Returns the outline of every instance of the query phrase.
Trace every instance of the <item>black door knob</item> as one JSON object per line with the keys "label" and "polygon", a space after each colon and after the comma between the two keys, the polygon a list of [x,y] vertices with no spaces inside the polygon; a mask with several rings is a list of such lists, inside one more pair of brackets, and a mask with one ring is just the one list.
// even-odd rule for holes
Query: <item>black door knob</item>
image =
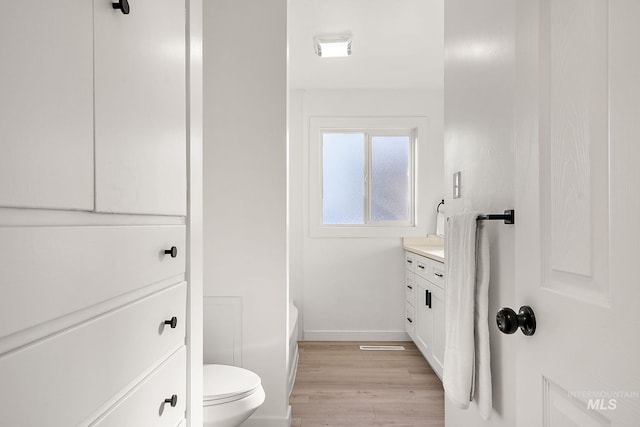
{"label": "black door knob", "polygon": [[165,403],[169,403],[171,407],[175,407],[177,404],[177,399],[178,399],[177,395],[173,394],[175,395],[170,396],[172,397],[164,400]]}
{"label": "black door knob", "polygon": [[171,248],[164,251],[165,254],[168,254],[173,258],[177,257],[177,247],[173,246]]}
{"label": "black door knob", "polygon": [[536,322],[534,313],[530,306],[521,306],[518,314],[510,308],[504,307],[499,310],[496,316],[496,321],[500,331],[506,334],[514,334],[519,327],[521,329],[524,335],[530,336],[535,334]]}
{"label": "black door knob", "polygon": [[169,325],[172,329],[175,329],[177,326],[177,316],[176,318],[175,316],[168,320],[165,320],[164,323],[165,325]]}
{"label": "black door knob", "polygon": [[114,9],[119,9],[125,15],[130,13],[130,9],[129,4],[127,0],[120,0],[116,3],[112,3],[113,10]]}

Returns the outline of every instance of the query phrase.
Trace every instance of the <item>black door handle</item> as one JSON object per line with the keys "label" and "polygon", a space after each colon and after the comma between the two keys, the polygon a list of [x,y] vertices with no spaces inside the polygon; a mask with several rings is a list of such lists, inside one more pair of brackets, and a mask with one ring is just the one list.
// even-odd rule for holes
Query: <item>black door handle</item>
{"label": "black door handle", "polygon": [[518,314],[510,308],[504,307],[499,310],[496,316],[496,321],[500,331],[506,334],[514,334],[519,327],[521,329],[524,335],[530,336],[534,334],[536,329],[536,322],[534,313],[531,307],[527,306],[521,306]]}
{"label": "black door handle", "polygon": [[112,5],[113,9],[120,10],[125,15],[130,13],[130,9],[129,5],[128,0],[120,0],[116,3],[112,3]]}
{"label": "black door handle", "polygon": [[430,291],[426,290],[425,289],[426,294],[425,295],[426,306],[430,309],[432,308],[432,297],[431,299],[432,294]]}

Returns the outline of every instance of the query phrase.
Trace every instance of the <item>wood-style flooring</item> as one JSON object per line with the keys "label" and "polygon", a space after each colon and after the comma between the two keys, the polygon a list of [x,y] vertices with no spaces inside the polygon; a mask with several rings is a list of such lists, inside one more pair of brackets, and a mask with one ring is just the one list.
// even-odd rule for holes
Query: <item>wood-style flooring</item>
{"label": "wood-style flooring", "polygon": [[[353,342],[300,342],[298,371],[290,402],[292,409],[292,427],[317,427],[321,426],[352,427],[388,426],[399,427],[444,427],[444,394],[441,382],[412,342],[373,343]],[[404,345],[405,351],[361,351],[359,345],[384,345]]]}

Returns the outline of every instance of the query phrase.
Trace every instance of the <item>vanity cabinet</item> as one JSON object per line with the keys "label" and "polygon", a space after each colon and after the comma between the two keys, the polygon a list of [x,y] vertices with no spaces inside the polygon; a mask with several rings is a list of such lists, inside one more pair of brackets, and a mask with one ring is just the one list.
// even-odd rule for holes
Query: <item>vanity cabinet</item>
{"label": "vanity cabinet", "polygon": [[445,302],[444,279],[444,263],[406,251],[405,256],[405,289],[413,291],[407,294],[406,309],[412,313],[411,322],[407,321],[406,331],[420,350],[438,376],[442,379],[445,344]]}
{"label": "vanity cabinet", "polygon": [[418,256],[410,252],[405,252],[405,279],[404,283],[405,291],[405,330],[412,340],[416,341],[416,321],[417,321],[415,313],[416,299],[416,291],[415,266],[417,257]]}

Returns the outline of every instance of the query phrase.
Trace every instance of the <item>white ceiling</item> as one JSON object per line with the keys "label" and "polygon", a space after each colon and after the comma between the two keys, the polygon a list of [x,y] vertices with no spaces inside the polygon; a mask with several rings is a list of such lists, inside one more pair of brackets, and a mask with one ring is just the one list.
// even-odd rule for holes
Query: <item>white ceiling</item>
{"label": "white ceiling", "polygon": [[[291,89],[443,89],[443,0],[289,0],[289,81]],[[314,52],[313,37],[320,34],[352,32],[352,55],[346,58],[320,58]]]}

